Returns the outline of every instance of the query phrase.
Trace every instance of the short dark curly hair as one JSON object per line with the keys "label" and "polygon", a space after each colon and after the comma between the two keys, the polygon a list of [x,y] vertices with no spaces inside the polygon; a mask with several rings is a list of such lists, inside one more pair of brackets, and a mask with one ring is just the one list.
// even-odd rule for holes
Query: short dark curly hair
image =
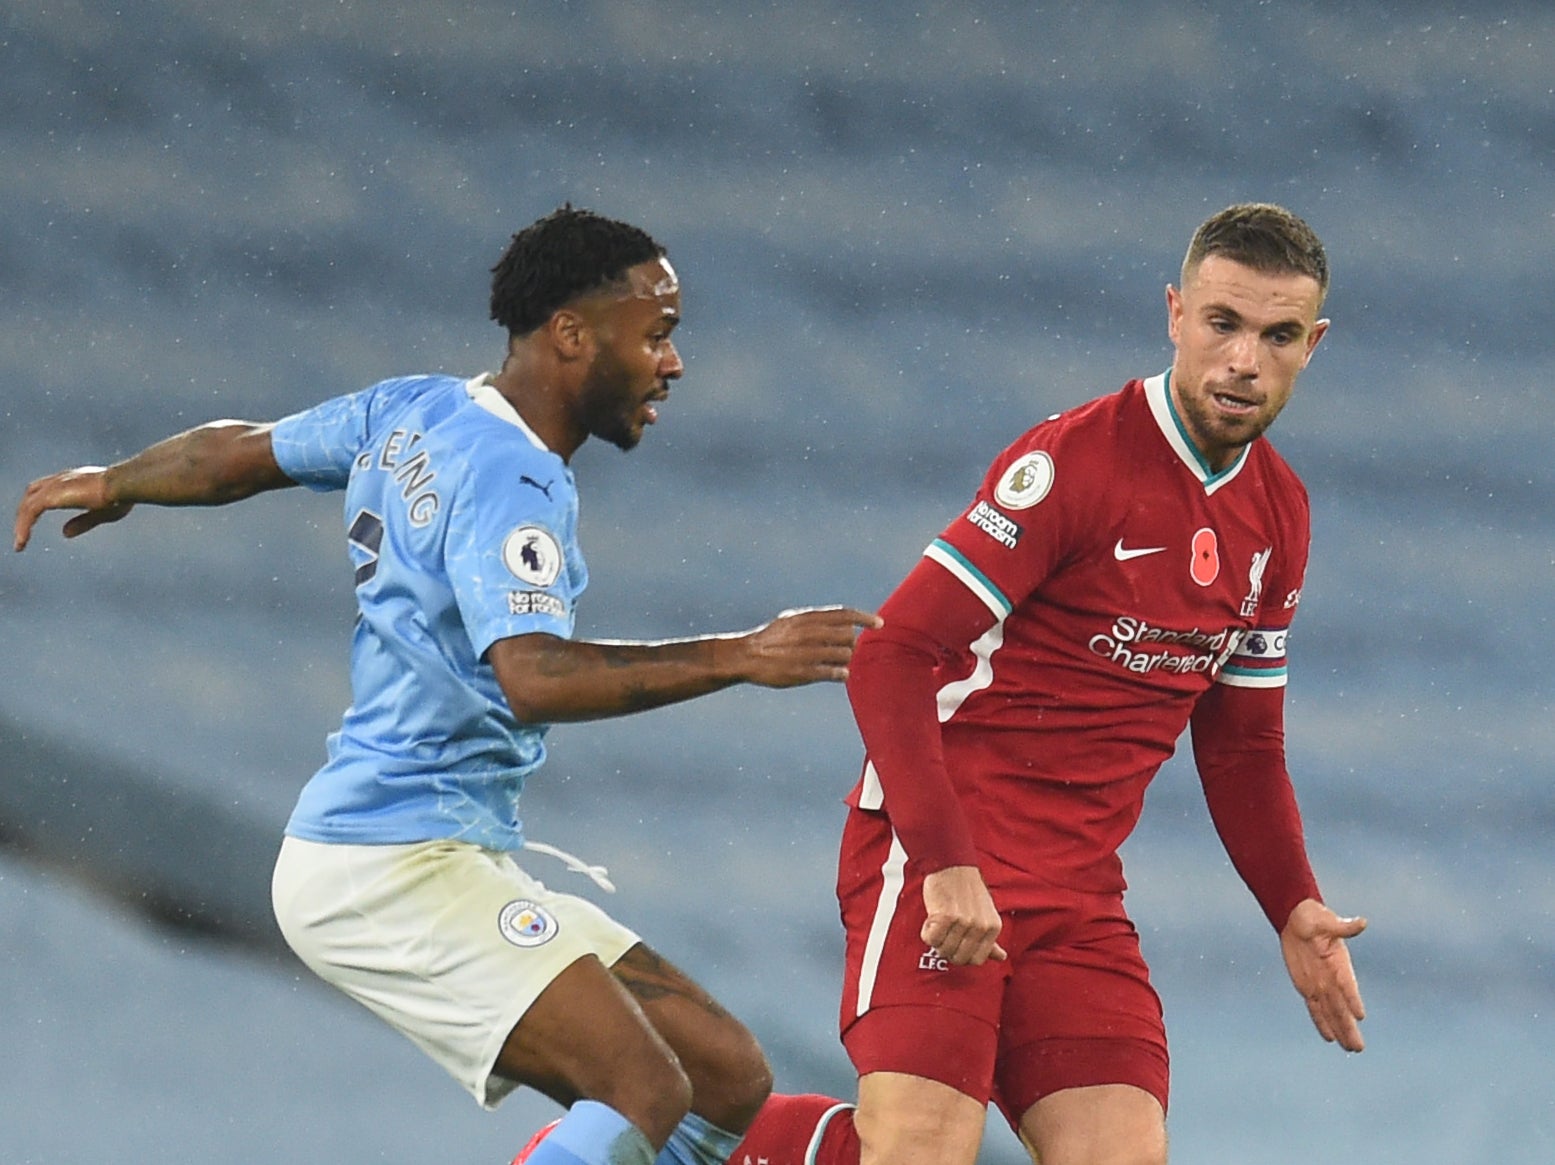
{"label": "short dark curly hair", "polygon": [[1329,284],[1329,265],[1323,245],[1311,227],[1295,214],[1275,204],[1251,202],[1232,205],[1210,217],[1195,232],[1183,262],[1182,278],[1185,283],[1189,275],[1207,256],[1220,255],[1258,271],[1274,274],[1299,274],[1309,276],[1318,282],[1322,294],[1326,295]]}
{"label": "short dark curly hair", "polygon": [[567,204],[513,235],[503,255],[492,269],[490,318],[515,335],[526,335],[541,326],[559,309],[583,295],[622,281],[630,267],[665,256],[666,249],[642,229]]}

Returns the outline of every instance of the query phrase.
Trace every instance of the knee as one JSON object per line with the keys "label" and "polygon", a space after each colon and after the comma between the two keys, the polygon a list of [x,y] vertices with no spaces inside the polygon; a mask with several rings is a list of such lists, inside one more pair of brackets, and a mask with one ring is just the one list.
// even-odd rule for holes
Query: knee
{"label": "knee", "polygon": [[755,1055],[749,1064],[737,1101],[746,1114],[741,1126],[748,1125],[772,1093],[774,1082],[772,1071],[764,1054],[757,1046]]}
{"label": "knee", "polygon": [[771,1067],[763,1051],[752,1037],[748,1042],[748,1047],[742,1050],[731,1076],[729,1104],[747,1113],[745,1123],[752,1119],[771,1094],[774,1082]]}
{"label": "knee", "polygon": [[677,1064],[672,1071],[664,1073],[654,1087],[652,1096],[644,1099],[651,1107],[651,1119],[657,1127],[650,1137],[660,1147],[689,1112],[694,1102],[693,1087],[690,1078]]}
{"label": "knee", "polygon": [[745,1131],[772,1092],[773,1076],[768,1060],[754,1036],[742,1029],[739,1037],[723,1049],[715,1064],[697,1074],[694,1080],[694,1106],[699,1113],[714,1124],[731,1131]]}
{"label": "knee", "polygon": [[656,1147],[661,1148],[692,1107],[693,1091],[691,1080],[683,1069],[671,1058],[654,1065],[614,1074],[610,1084],[595,1098],[613,1107],[636,1126]]}

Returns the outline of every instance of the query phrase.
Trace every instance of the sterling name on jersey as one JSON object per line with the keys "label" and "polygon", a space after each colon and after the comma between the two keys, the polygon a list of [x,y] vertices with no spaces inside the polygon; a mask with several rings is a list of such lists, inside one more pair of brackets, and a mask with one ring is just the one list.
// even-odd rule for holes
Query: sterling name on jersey
{"label": "sterling name on jersey", "polygon": [[419,376],[389,380],[283,419],[272,432],[275,458],[289,478],[316,490],[345,490],[344,522],[359,606],[351,653],[352,704],[328,745],[328,761],[304,787],[286,832],[318,842],[377,844],[456,838],[499,850],[518,849],[524,840],[516,806],[525,780],[544,760],[544,726],[518,723],[483,655],[497,639],[534,632],[571,636],[576,602],[588,579],[576,538],[578,506],[574,477],[485,379]]}
{"label": "sterling name on jersey", "polygon": [[[961,796],[988,808],[978,846],[995,861],[1073,885],[1121,885],[1115,851],[1137,822],[1146,786],[1182,735],[1196,701],[1214,683],[1256,687],[1284,686],[1288,629],[1298,603],[1308,555],[1310,507],[1298,477],[1265,439],[1256,440],[1220,473],[1211,471],[1187,436],[1162,374],[1054,417],[1027,432],[994,461],[972,505],[924,552],[968,588],[996,617],[992,628],[939,666],[938,712],[948,771]],[[881,807],[881,791],[868,770],[854,802],[866,810]]]}

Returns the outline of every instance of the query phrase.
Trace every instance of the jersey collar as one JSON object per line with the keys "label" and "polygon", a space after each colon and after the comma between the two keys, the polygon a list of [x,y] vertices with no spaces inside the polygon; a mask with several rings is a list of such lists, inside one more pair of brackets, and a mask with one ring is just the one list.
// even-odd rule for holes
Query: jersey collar
{"label": "jersey collar", "polygon": [[1212,470],[1191,440],[1172,399],[1169,389],[1170,370],[1144,380],[1144,392],[1152,414],[1163,436],[1182,462],[1204,486],[1206,494],[1212,494],[1237,476],[1247,461],[1249,446],[1244,446],[1230,465],[1217,472]]}
{"label": "jersey collar", "polygon": [[490,383],[492,373],[484,372],[466,382],[465,389],[472,402],[499,418],[517,427],[538,450],[551,452],[540,437],[533,431],[514,407]]}

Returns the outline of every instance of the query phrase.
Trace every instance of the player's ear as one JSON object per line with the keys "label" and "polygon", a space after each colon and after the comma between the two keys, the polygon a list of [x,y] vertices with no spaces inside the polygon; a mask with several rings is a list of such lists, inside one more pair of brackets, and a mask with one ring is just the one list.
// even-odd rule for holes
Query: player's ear
{"label": "player's ear", "polygon": [[1183,304],[1181,293],[1173,285],[1167,284],[1165,290],[1165,295],[1168,317],[1168,329],[1169,337],[1173,344],[1177,343],[1179,335],[1180,323],[1183,312]]}
{"label": "player's ear", "polygon": [[589,341],[589,325],[585,318],[578,312],[569,308],[561,308],[554,313],[544,326],[552,344],[562,358],[570,360],[585,356]]}
{"label": "player's ear", "polygon": [[1305,353],[1302,362],[1302,368],[1305,368],[1319,342],[1330,326],[1330,320],[1325,318],[1317,320],[1308,335]]}

